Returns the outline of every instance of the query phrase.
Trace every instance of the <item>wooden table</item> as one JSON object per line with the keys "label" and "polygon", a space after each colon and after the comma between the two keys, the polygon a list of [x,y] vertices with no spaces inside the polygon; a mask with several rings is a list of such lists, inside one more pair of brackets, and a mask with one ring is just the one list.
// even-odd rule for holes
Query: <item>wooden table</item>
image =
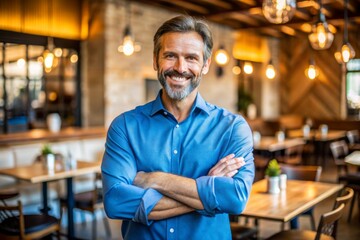
{"label": "wooden table", "polygon": [[100,162],[93,162],[77,161],[77,165],[76,169],[72,169],[66,170],[62,168],[56,170],[50,173],[41,163],[36,163],[32,165],[0,170],[0,174],[9,176],[21,180],[27,181],[33,183],[42,183],[42,191],[43,209],[44,213],[48,213],[49,209],[48,204],[48,190],[47,186],[48,182],[57,180],[66,179],[67,196],[68,226],[68,238],[73,239],[75,235],[74,226],[73,211],[74,205],[73,182],[73,177],[74,177],[90,173],[99,172],[100,170]]}
{"label": "wooden table", "polygon": [[349,164],[359,166],[360,168],[360,151],[355,151],[345,157],[345,162]]}
{"label": "wooden table", "polygon": [[268,137],[266,136],[261,138],[259,143],[254,143],[254,150],[263,151],[274,152],[284,150],[287,148],[299,145],[305,144],[305,142],[303,139],[299,138],[290,139],[288,138],[283,141],[278,141],[276,137]]}
{"label": "wooden table", "polygon": [[339,140],[345,137],[346,135],[346,131],[342,130],[329,130],[327,134],[326,135],[322,135],[320,131],[316,129],[317,130],[311,130],[308,136],[304,136],[303,134],[303,130],[301,129],[298,129],[294,130],[289,130],[286,135],[290,138],[301,138],[307,142],[312,142],[314,143],[316,159],[316,164],[321,165],[325,167],[326,160],[326,156],[328,155],[329,148],[329,144],[333,141]]}
{"label": "wooden table", "polygon": [[286,190],[281,192],[278,194],[270,194],[266,192],[267,180],[264,179],[254,183],[252,189],[247,206],[242,214],[242,216],[278,221],[285,223],[304,212],[313,207],[317,204],[336,193],[343,188],[343,184],[334,184],[310,181],[288,180]]}

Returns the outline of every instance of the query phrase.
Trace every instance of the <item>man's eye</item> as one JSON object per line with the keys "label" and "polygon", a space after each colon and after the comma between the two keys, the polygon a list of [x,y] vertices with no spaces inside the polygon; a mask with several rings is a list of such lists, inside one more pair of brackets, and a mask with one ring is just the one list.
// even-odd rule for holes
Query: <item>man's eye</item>
{"label": "man's eye", "polygon": [[187,59],[191,61],[196,61],[197,59],[197,57],[193,56],[188,56]]}

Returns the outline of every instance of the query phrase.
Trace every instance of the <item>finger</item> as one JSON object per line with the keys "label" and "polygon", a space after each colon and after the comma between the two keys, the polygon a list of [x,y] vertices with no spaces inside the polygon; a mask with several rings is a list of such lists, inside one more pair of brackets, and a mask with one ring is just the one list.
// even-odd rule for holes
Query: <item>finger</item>
{"label": "finger", "polygon": [[210,177],[210,174],[214,174],[214,172],[217,168],[221,167],[222,164],[231,159],[235,157],[235,155],[234,154],[230,154],[226,156],[216,163],[214,167],[211,168],[208,174]]}
{"label": "finger", "polygon": [[245,163],[244,159],[241,157],[239,158],[235,158],[231,160],[228,161],[226,166],[224,166],[224,168],[218,174],[226,176],[230,173],[234,174],[233,173],[234,171],[238,171]]}
{"label": "finger", "polygon": [[224,175],[227,177],[232,177],[238,173],[238,170],[235,170],[230,172]]}
{"label": "finger", "polygon": [[225,162],[229,160],[234,158],[235,156],[236,155],[232,153],[228,155],[221,159],[217,164],[220,164]]}
{"label": "finger", "polygon": [[216,165],[210,170],[208,175],[212,176],[214,175],[218,176],[222,176],[228,173],[229,172],[239,169],[240,167],[244,165],[244,158],[240,157],[238,158],[226,159],[228,160],[218,165]]}

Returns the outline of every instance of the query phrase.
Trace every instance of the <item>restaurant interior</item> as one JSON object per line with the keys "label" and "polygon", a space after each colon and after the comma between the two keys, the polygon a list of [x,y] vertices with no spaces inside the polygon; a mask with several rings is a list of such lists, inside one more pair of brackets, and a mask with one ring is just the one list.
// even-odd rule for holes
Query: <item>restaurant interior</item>
{"label": "restaurant interior", "polygon": [[[306,239],[314,239],[326,213],[341,211],[341,215],[336,221],[334,239],[357,239],[360,235],[360,97],[360,0],[354,0],[84,0],[0,0],[0,214],[4,211],[2,203],[17,205],[19,199],[23,214],[44,215],[48,224],[39,226],[44,231],[27,233],[27,225],[18,227],[16,234],[28,235],[29,239],[42,238],[52,234],[63,239],[122,239],[120,230],[121,220],[107,219],[102,206],[100,165],[103,154],[107,128],[116,116],[154,99],[161,88],[153,67],[153,36],[159,26],[167,19],[182,14],[190,15],[206,20],[212,30],[214,45],[210,69],[200,84],[199,91],[206,101],[244,116],[253,131],[254,157],[256,172],[253,188],[248,205],[240,216],[230,216],[233,239],[293,239],[288,230],[293,227],[288,222],[295,218],[299,218],[298,234],[309,234]],[[270,188],[271,159],[276,159],[274,166],[279,168],[277,188]],[[2,227],[7,220],[0,215],[0,239],[10,232]],[[339,201],[339,195],[349,199]],[[282,181],[281,174],[288,178]]]}

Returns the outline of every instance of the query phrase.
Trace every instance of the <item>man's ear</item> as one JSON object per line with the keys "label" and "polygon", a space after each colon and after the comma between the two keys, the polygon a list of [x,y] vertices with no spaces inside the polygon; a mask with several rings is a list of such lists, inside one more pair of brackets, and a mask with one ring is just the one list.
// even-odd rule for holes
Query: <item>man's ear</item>
{"label": "man's ear", "polygon": [[204,74],[204,75],[208,73],[210,67],[211,61],[211,57],[209,57],[205,63],[203,69],[202,70],[202,74]]}
{"label": "man's ear", "polygon": [[155,55],[153,55],[153,68],[156,72],[158,69],[157,64],[157,60]]}

